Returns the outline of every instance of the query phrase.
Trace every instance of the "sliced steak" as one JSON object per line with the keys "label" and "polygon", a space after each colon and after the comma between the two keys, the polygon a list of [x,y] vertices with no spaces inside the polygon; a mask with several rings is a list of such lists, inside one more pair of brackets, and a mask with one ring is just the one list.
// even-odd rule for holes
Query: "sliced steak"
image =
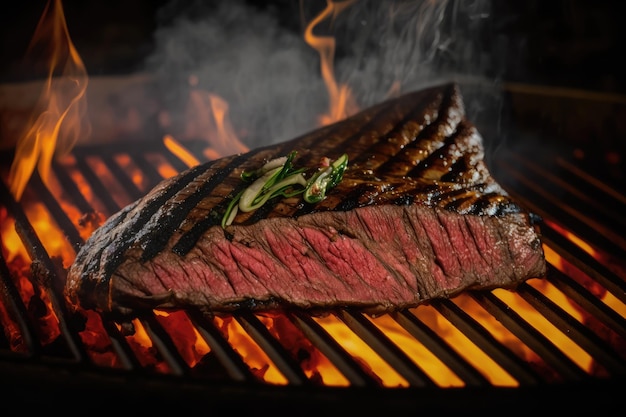
{"label": "sliced steak", "polygon": [[[305,308],[314,310],[354,306],[377,313],[415,306],[438,297],[448,297],[470,288],[512,287],[530,278],[545,276],[546,265],[537,225],[533,225],[529,213],[516,204],[491,176],[485,164],[482,138],[465,114],[457,84],[432,87],[383,102],[341,122],[314,131],[290,141],[223,158],[200,165],[162,182],[145,196],[114,215],[87,240],[69,270],[65,293],[71,304],[117,316],[131,316],[155,308],[182,308],[194,306],[209,312],[227,312],[239,309]],[[317,204],[305,203],[300,196],[276,197],[257,210],[237,214],[232,224],[224,228],[220,223],[229,202],[245,186],[240,175],[295,150],[298,156],[293,164],[307,168],[325,157],[335,159],[346,152],[350,159],[342,181]]]}

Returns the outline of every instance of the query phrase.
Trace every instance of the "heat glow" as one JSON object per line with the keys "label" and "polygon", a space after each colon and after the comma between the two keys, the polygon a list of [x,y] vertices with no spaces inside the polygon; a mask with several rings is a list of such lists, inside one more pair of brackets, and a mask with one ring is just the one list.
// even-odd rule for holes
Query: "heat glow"
{"label": "heat glow", "polygon": [[[21,198],[35,167],[63,209],[84,239],[102,222],[104,209],[84,214],[63,197],[62,188],[49,172],[53,155],[67,154],[79,136],[89,135],[85,118],[87,74],[81,60],[70,39],[60,0],[52,0],[46,7],[33,38],[33,44],[51,53],[49,75],[31,124],[18,144],[10,175],[12,192],[17,199]],[[229,105],[218,96],[200,88],[196,78],[191,77],[184,137],[206,140],[204,157],[210,160],[249,150],[240,140],[229,119]],[[306,376],[316,383],[334,386],[345,386],[351,384],[327,356],[317,348],[287,316],[280,314],[258,314],[258,318],[301,366]],[[357,111],[350,87],[336,83],[333,63],[335,38],[313,34],[321,23],[335,17],[353,3],[328,1],[326,8],[307,25],[303,39],[320,54],[320,70],[328,90],[330,102],[328,112],[319,116],[319,125],[326,125],[343,119]],[[491,383],[498,386],[517,386],[518,382],[433,307],[421,306],[410,310],[413,315],[439,336],[456,352],[483,372]],[[0,212],[0,234],[3,250],[25,304],[35,295],[43,299],[48,308],[40,318],[45,334],[45,343],[51,343],[59,334],[58,322],[44,293],[31,284],[30,257],[14,227],[14,221],[4,210]],[[316,322],[384,387],[408,386],[407,380],[396,372],[377,351],[370,346],[338,316],[315,317]],[[463,387],[463,381],[420,341],[389,315],[367,319],[399,347],[441,387]],[[273,384],[287,384],[287,379],[240,322],[232,316],[216,317],[211,321],[260,380]],[[155,317],[171,336],[182,357],[191,368],[211,365],[212,349],[184,312],[154,311]],[[545,334],[554,335],[553,342],[583,369],[592,369],[593,363],[589,355],[543,318],[541,314],[514,292],[495,289],[494,294]],[[29,220],[48,253],[69,265],[75,256],[75,250],[47,208],[35,200],[23,202]],[[540,358],[468,295],[462,295],[452,300],[503,344],[530,363],[540,362]],[[102,366],[121,367],[99,315],[85,311],[86,324],[81,336],[95,363]],[[158,355],[158,344],[154,342],[149,323],[134,319],[135,334],[126,337],[143,366],[165,373],[173,371]],[[113,177],[102,159],[92,158],[86,162],[101,179],[118,205],[122,207],[133,200]],[[532,280],[530,284],[556,302],[574,318],[584,323],[585,318],[571,301],[556,288],[543,280]],[[80,174],[74,155],[65,155],[62,162],[91,206],[99,207],[98,198]],[[117,155],[115,162],[137,188],[145,193],[147,181],[128,155]],[[184,144],[168,134],[162,139],[166,148],[191,168],[201,162]],[[19,351],[22,347],[17,327],[4,309],[0,309],[0,316],[9,332],[11,347]],[[548,261],[560,269],[569,268],[558,255],[546,246]],[[156,168],[164,179],[178,172],[162,160]],[[599,256],[592,248],[572,234],[567,236],[592,256]],[[622,303],[621,314],[626,317]],[[124,332],[119,324],[116,330]]]}

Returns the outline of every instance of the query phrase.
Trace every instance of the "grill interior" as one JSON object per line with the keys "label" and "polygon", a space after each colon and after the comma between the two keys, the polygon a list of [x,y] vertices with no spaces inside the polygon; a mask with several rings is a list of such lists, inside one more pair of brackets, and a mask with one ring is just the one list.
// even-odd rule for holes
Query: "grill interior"
{"label": "grill interior", "polygon": [[[502,290],[473,292],[376,318],[351,310],[334,311],[322,318],[302,312],[262,314],[243,312],[230,316],[210,317],[193,310],[153,315],[136,321],[141,335],[126,336],[122,325],[91,314],[71,314],[62,296],[65,267],[47,244],[51,233],[62,234],[66,246],[75,252],[84,242],[86,232],[76,219],[81,216],[86,225],[97,212],[107,217],[148,191],[167,175],[186,169],[188,165],[159,140],[148,140],[139,147],[125,142],[76,146],[70,155],[52,165],[52,181],[48,186],[34,175],[21,202],[14,200],[6,183],[7,169],[3,168],[0,190],[3,222],[10,223],[30,259],[9,259],[8,242],[3,240],[0,263],[1,295],[0,370],[4,393],[45,403],[69,394],[85,396],[106,407],[108,399],[145,400],[146,407],[175,402],[181,409],[202,403],[209,410],[247,407],[236,402],[243,397],[319,412],[329,406],[336,410],[356,411],[493,409],[517,402],[517,411],[532,407],[536,400],[549,400],[563,411],[588,405],[594,411],[621,406],[607,391],[623,384],[626,373],[626,220],[626,194],[615,166],[598,163],[591,137],[584,143],[560,140],[544,127],[542,136],[519,130],[489,160],[494,177],[527,208],[542,218],[541,227],[549,265],[547,279],[531,279],[513,292]],[[539,119],[524,114],[527,96],[511,88],[507,93],[516,108],[515,118]],[[185,141],[185,149],[203,162],[206,142]],[[48,215],[47,227],[31,219],[34,205]],[[9,167],[13,154],[5,151],[2,166]],[[484,136],[490,136],[490,127],[479,127]],[[196,335],[199,342],[190,341],[189,334]]]}

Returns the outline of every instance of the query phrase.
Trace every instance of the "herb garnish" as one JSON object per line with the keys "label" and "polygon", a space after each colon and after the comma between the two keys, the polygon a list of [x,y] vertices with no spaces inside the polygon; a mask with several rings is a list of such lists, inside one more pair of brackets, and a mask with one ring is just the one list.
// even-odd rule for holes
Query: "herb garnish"
{"label": "herb garnish", "polygon": [[324,199],[328,190],[334,187],[341,181],[348,162],[348,157],[346,153],[331,163],[328,158],[324,158],[318,170],[307,180],[305,176],[306,168],[294,169],[293,162],[298,152],[292,151],[289,155],[273,159],[264,164],[261,168],[253,171],[244,171],[241,175],[242,180],[252,183],[236,195],[230,202],[223,216],[221,224],[224,228],[232,223],[238,211],[247,212],[255,210],[262,206],[269,200],[277,196],[290,197],[302,194],[305,202],[310,203],[316,203]]}

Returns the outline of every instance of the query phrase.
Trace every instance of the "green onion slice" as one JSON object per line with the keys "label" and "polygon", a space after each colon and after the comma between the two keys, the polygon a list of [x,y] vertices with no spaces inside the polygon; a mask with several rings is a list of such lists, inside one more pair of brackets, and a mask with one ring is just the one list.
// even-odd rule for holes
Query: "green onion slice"
{"label": "green onion slice", "polygon": [[292,151],[288,156],[281,157],[270,160],[260,168],[249,172],[242,172],[241,179],[247,182],[253,181],[250,185],[240,192],[230,201],[222,218],[221,224],[223,228],[231,224],[239,211],[244,212],[254,211],[262,206],[269,200],[277,196],[290,197],[302,194],[305,202],[310,203],[316,203],[324,199],[328,190],[334,187],[341,181],[348,162],[348,157],[346,153],[326,167],[319,168],[307,181],[305,177],[306,168],[294,169],[293,162],[296,156],[296,151]]}

